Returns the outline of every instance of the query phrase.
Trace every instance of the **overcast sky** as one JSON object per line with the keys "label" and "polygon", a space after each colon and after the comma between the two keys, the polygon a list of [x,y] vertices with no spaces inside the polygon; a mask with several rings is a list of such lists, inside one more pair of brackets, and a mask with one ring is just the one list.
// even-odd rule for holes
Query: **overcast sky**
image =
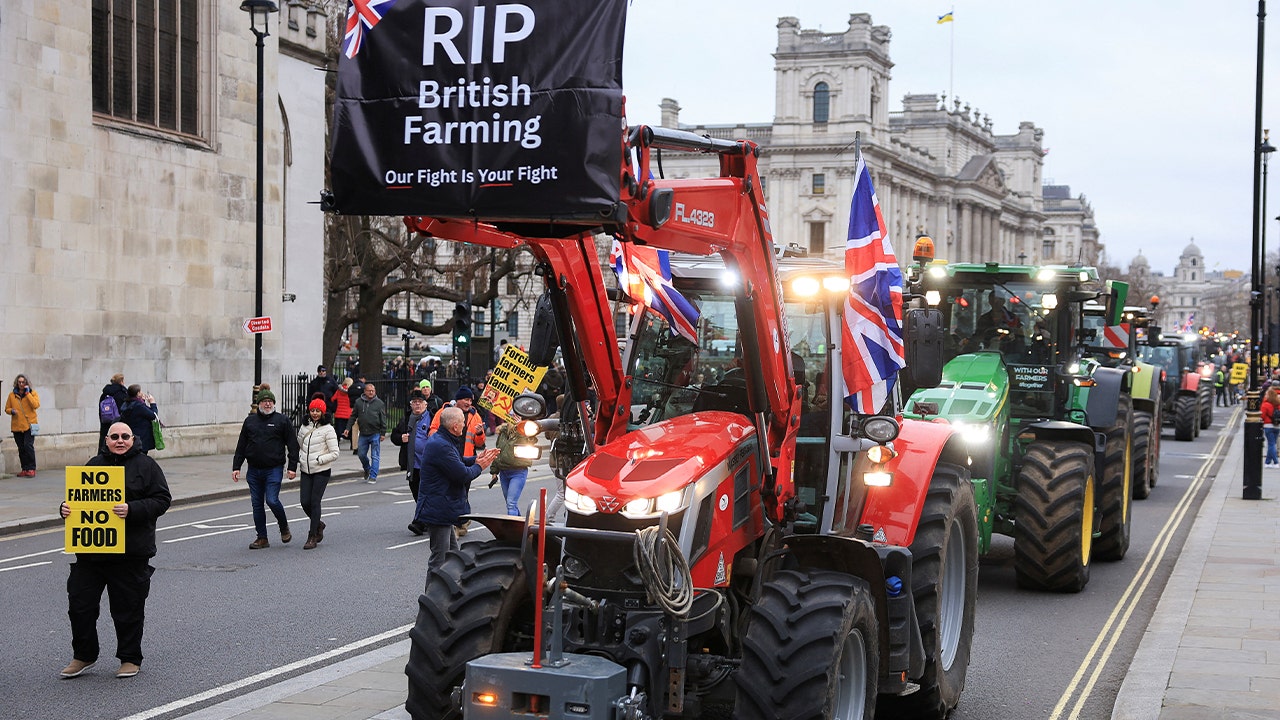
{"label": "overcast sky", "polygon": [[[843,33],[851,13],[870,13],[873,24],[890,26],[893,68],[888,97],[891,111],[900,110],[904,94],[948,92],[951,32],[954,27],[954,95],[991,117],[995,134],[1014,134],[1020,121],[1029,120],[1044,130],[1045,181],[1070,185],[1073,196],[1083,193],[1093,209],[1109,259],[1124,268],[1140,250],[1156,270],[1170,274],[1182,249],[1193,236],[1209,268],[1249,270],[1252,229],[1252,141],[1256,70],[1257,1],[1237,0],[1156,2],[1152,0],[1077,0],[1073,2],[872,0],[631,0],[626,35],[624,81],[630,123],[658,124],[660,99],[670,96],[680,102],[682,123],[772,122],[775,90],[773,63],[779,16],[797,16],[802,28]],[[1272,2],[1269,13],[1263,126],[1275,128],[1274,146],[1280,142],[1280,3]],[[1280,195],[1271,195],[1268,206],[1270,249],[1280,248]],[[938,25],[935,20],[954,6],[955,23]]]}

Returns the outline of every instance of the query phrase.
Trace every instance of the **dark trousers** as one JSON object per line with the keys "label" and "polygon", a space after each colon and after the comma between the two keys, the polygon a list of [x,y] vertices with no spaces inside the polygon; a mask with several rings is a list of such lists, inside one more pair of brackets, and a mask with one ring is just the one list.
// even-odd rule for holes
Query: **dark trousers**
{"label": "dark trousers", "polygon": [[419,494],[420,480],[418,470],[412,469],[407,472],[407,480],[413,498],[416,504]]}
{"label": "dark trousers", "polygon": [[319,473],[308,473],[304,472],[300,474],[300,506],[310,520],[309,535],[316,535],[319,531],[319,524],[321,520],[321,502],[326,488],[331,476],[331,470],[326,470]]}
{"label": "dark trousers", "polygon": [[34,446],[34,435],[29,431],[13,431],[12,433],[18,453],[22,471],[36,471],[36,460]]}
{"label": "dark trousers", "polygon": [[86,662],[95,662],[99,655],[99,643],[96,628],[103,590],[107,590],[110,610],[117,636],[117,656],[120,662],[142,663],[141,641],[143,634],[145,601],[149,594],[150,580],[155,569],[149,565],[147,558],[122,556],[118,559],[88,562],[77,561],[71,564],[67,586],[74,658]]}
{"label": "dark trousers", "polygon": [[428,582],[431,572],[442,565],[449,550],[456,550],[460,547],[452,525],[427,525],[425,533],[429,539]]}

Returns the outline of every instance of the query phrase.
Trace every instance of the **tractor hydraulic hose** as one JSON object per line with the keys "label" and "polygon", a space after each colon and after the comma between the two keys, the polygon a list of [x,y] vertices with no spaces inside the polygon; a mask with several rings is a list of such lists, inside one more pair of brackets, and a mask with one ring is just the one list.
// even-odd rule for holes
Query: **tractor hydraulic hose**
{"label": "tractor hydraulic hose", "polygon": [[636,530],[637,537],[634,547],[634,560],[650,599],[660,605],[668,614],[680,618],[686,618],[693,603],[693,585],[687,560],[680,551],[675,538],[668,530],[660,534],[659,526],[650,526]]}

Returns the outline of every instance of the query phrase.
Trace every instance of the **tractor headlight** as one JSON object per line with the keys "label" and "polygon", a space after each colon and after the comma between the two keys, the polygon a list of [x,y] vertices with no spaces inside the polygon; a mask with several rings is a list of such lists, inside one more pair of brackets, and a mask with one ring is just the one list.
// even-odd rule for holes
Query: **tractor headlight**
{"label": "tractor headlight", "polygon": [[864,485],[871,487],[889,487],[892,483],[892,473],[884,471],[874,471],[865,473],[863,476]]}
{"label": "tractor headlight", "polygon": [[535,419],[543,417],[546,413],[546,403],[544,398],[540,395],[532,392],[526,391],[512,400],[512,412],[523,419]]}
{"label": "tractor headlight", "polygon": [[965,441],[969,446],[983,445],[990,442],[992,437],[992,426],[987,424],[967,423],[954,423],[953,428]]}
{"label": "tractor headlight", "polygon": [[925,294],[926,303],[931,307],[935,307],[939,305],[941,301],[941,295],[939,291],[935,290],[928,290]]}
{"label": "tractor headlight", "polygon": [[542,453],[541,448],[536,445],[517,444],[513,448],[513,454],[520,459],[535,460],[541,458]]}
{"label": "tractor headlight", "polygon": [[888,416],[877,415],[869,417],[861,423],[861,431],[863,436],[883,445],[896,439],[900,431],[900,427],[895,419]]}
{"label": "tractor headlight", "polygon": [[597,508],[593,499],[589,498],[566,486],[565,489],[565,501],[566,507],[582,515],[590,515],[597,512]]}
{"label": "tractor headlight", "polygon": [[896,452],[890,445],[877,445],[870,448],[866,451],[867,458],[873,463],[878,464],[882,464],[898,456]]}
{"label": "tractor headlight", "polygon": [[664,512],[670,514],[685,508],[687,488],[666,493],[656,498],[636,498],[625,504],[620,514],[631,519],[638,519],[656,516]]}

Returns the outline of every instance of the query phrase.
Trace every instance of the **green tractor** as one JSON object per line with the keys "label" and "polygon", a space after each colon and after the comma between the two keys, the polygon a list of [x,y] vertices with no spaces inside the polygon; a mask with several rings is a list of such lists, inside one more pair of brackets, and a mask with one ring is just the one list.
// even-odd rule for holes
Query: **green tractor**
{"label": "green tractor", "polygon": [[1195,333],[1165,332],[1150,320],[1158,304],[1158,298],[1152,297],[1150,311],[1139,307],[1125,308],[1125,313],[1134,327],[1138,353],[1142,360],[1154,364],[1159,378],[1154,385],[1153,395],[1162,412],[1163,423],[1173,427],[1175,440],[1190,441],[1199,436],[1200,431],[1211,427],[1214,419],[1214,396],[1213,377],[1217,368],[1210,359],[1205,339]]}
{"label": "green tractor", "polygon": [[988,550],[992,532],[1014,537],[1016,582],[1024,588],[1075,593],[1087,585],[1091,560],[1122,560],[1130,542],[1135,413],[1131,392],[1135,375],[1128,366],[1100,363],[1085,312],[1086,302],[1102,302],[1105,326],[1119,325],[1125,285],[1103,286],[1094,268],[987,264],[913,265],[909,277],[913,303],[924,302],[941,310],[944,334],[942,383],[936,387],[904,388],[912,392],[903,412],[906,417],[947,420],[966,438],[979,509],[980,551]]}

